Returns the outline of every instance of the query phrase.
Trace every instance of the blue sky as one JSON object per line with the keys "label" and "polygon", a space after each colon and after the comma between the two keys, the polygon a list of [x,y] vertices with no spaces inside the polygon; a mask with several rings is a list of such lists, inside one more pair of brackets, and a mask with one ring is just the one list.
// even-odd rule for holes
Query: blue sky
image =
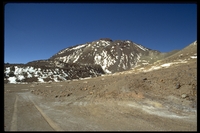
{"label": "blue sky", "polygon": [[182,49],[197,39],[197,4],[153,4],[131,3],[123,4],[111,3],[107,4],[99,3],[98,4],[92,3],[47,3],[9,3],[5,5],[4,14],[4,62],[13,63],[26,63],[34,60],[47,59],[61,50],[67,47],[94,41],[103,38],[109,38],[113,40],[129,40],[142,45],[148,48],[162,52],[168,52],[176,49]]}

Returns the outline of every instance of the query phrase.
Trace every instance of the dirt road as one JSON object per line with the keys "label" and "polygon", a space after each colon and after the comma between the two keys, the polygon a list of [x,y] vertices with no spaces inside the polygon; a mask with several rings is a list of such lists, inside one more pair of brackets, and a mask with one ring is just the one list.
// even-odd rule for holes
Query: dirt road
{"label": "dirt road", "polygon": [[[190,78],[196,76],[196,65],[189,65],[185,64],[185,65],[175,67],[141,74],[124,74],[105,76],[82,80],[53,83],[44,83],[38,84],[34,83],[28,84],[5,84],[4,93],[4,123],[5,131],[197,131],[196,95],[195,86],[197,85],[196,81]],[[179,84],[177,89],[177,83]]]}

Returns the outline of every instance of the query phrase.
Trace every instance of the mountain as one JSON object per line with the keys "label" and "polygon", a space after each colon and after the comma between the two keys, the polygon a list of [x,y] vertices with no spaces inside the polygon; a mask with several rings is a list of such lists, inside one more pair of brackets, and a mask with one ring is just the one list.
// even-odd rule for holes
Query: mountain
{"label": "mountain", "polygon": [[[131,69],[138,65],[139,64],[143,63],[147,63],[146,64],[152,60],[155,60],[156,56],[160,54],[160,52],[156,50],[152,50],[141,45],[128,40],[124,41],[119,40],[113,41],[112,40],[108,38],[104,38],[99,40],[88,43],[78,45],[64,49],[60,51],[54,55],[47,61],[40,61],[40,63],[45,62],[47,66],[53,66],[57,67],[64,68],[66,63],[70,64],[75,63],[81,65],[100,65],[104,72],[107,73],[113,73]],[[149,57],[149,60],[142,60],[140,59],[144,56]],[[29,62],[28,64],[33,64],[33,62]]]}
{"label": "mountain", "polygon": [[[26,64],[4,64],[4,83],[31,82],[50,82],[77,79],[100,76],[103,74],[108,74],[125,71],[136,68],[147,66],[166,59],[171,59],[175,55],[180,55],[180,52],[189,50],[192,48],[184,48],[187,50],[176,50],[166,53],[162,53],[158,51],[147,48],[141,45],[128,40],[123,41],[121,40],[116,40],[114,41],[108,38],[102,38],[102,39],[87,43],[78,45],[71,47],[66,48],[60,51],[48,59],[46,60],[38,60],[29,62]],[[191,47],[194,45],[188,45]]]}

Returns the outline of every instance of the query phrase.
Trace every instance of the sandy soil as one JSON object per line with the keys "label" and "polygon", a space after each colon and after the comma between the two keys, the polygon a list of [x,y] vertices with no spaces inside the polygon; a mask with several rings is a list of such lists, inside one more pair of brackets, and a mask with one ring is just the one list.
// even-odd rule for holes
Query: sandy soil
{"label": "sandy soil", "polygon": [[65,131],[197,131],[197,63],[195,58],[187,63],[182,63],[169,67],[143,73],[136,73],[129,71],[126,72],[87,79],[61,82],[43,83],[19,84],[5,84],[4,93],[4,125],[5,131],[54,131],[52,130],[60,131],[64,130]]}

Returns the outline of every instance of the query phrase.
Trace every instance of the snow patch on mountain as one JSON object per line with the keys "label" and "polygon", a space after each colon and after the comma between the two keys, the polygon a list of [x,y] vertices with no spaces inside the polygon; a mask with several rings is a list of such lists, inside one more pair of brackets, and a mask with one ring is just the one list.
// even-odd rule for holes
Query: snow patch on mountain
{"label": "snow patch on mountain", "polygon": [[73,48],[70,50],[76,50],[86,46],[85,44],[81,45],[80,45]]}
{"label": "snow patch on mountain", "polygon": [[74,63],[79,59],[80,55],[76,56],[75,55],[75,60],[72,62]]}
{"label": "snow patch on mountain", "polygon": [[190,58],[197,58],[197,56],[190,56]]}
{"label": "snow patch on mountain", "polygon": [[[187,61],[183,60],[178,60],[180,61],[176,61],[163,64],[157,65],[155,65],[151,67],[150,68],[145,70],[143,68],[143,72],[148,72],[154,70],[160,69],[163,68],[167,68],[173,65],[179,64],[182,63],[187,63]],[[141,68],[140,67],[140,69],[141,69]]]}
{"label": "snow patch on mountain", "polygon": [[148,50],[148,49],[142,46],[143,45],[136,44],[136,46],[145,51]]}
{"label": "snow patch on mountain", "polygon": [[10,84],[11,83],[16,83],[16,79],[18,78],[14,77],[10,77],[8,79]]}
{"label": "snow patch on mountain", "polygon": [[112,72],[108,70],[109,66],[114,64],[116,62],[114,58],[112,58],[108,53],[107,55],[107,51],[103,51],[99,54],[96,54],[94,58],[94,63],[100,65],[104,71],[104,72],[109,73],[110,73]]}
{"label": "snow patch on mountain", "polygon": [[101,56],[97,54],[96,54],[94,58],[95,64],[100,64],[101,62]]}
{"label": "snow patch on mountain", "polygon": [[38,78],[39,83],[40,82],[44,82],[45,81],[41,78]]}

